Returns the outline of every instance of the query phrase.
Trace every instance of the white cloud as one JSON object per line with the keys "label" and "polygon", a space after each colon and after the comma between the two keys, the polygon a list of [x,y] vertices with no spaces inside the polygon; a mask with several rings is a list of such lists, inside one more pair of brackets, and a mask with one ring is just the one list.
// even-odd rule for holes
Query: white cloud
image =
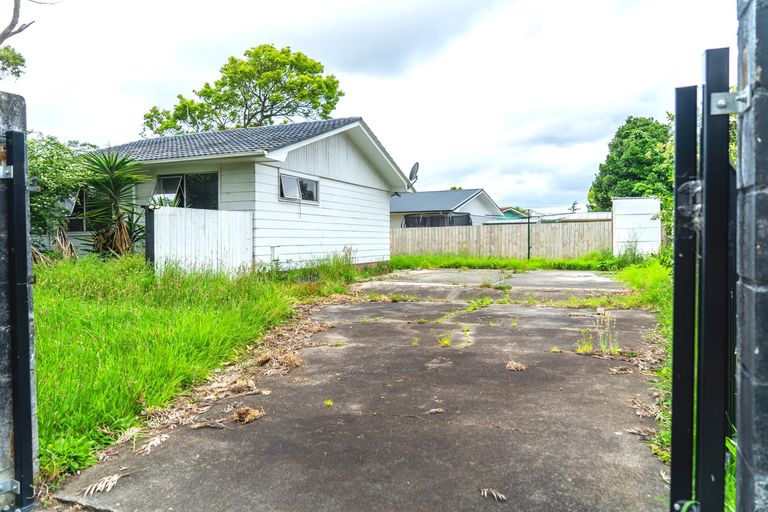
{"label": "white cloud", "polygon": [[600,0],[535,2],[531,0],[473,0],[364,2],[351,0],[263,2],[224,0],[215,3],[187,0],[63,0],[49,7],[24,2],[23,19],[38,20],[29,30],[9,41],[28,58],[28,71],[20,81],[2,84],[5,89],[27,96],[30,127],[62,137],[114,144],[137,138],[144,112],[154,104],[170,106],[178,93],[188,94],[207,80],[213,80],[225,59],[263,42],[290,46],[326,63],[327,71],[337,75],[346,93],[335,115],[362,115],[405,170],[417,159],[421,164],[420,190],[455,185],[486,188],[498,202],[535,207],[564,205],[583,200],[612,134],[627,115],[652,115],[660,118],[673,109],[674,87],[700,81],[702,51],[706,48],[735,45],[735,4],[716,0]]}

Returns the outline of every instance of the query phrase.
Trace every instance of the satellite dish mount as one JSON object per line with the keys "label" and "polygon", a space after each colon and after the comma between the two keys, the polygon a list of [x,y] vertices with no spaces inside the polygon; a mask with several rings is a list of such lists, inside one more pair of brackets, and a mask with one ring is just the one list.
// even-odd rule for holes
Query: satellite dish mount
{"label": "satellite dish mount", "polygon": [[409,183],[410,181],[408,188],[409,190],[413,188],[414,183],[417,181],[418,177],[419,163],[417,162],[415,163],[414,163],[411,169],[409,176]]}

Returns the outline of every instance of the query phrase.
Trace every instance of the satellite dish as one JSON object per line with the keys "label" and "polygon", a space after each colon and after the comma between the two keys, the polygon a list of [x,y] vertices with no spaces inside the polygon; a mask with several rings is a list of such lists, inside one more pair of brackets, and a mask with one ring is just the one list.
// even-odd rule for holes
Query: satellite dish
{"label": "satellite dish", "polygon": [[417,161],[412,167],[409,176],[409,180],[412,184],[413,183],[417,180],[419,167],[419,163]]}

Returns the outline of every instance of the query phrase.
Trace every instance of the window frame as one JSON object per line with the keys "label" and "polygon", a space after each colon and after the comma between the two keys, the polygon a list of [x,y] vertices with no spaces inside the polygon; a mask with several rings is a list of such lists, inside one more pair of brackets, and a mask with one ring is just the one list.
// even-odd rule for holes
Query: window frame
{"label": "window frame", "polygon": [[[85,187],[79,187],[74,197],[74,199],[70,213],[66,219],[66,231],[69,233],[83,233],[87,232],[87,226],[85,214],[86,214],[86,191]],[[73,221],[82,223],[82,230],[72,230],[71,227]],[[77,214],[74,211],[78,209],[77,206],[79,202],[82,212]]]}
{"label": "window frame", "polygon": [[161,180],[177,178],[181,179],[179,187],[183,201],[183,204],[176,207],[185,208],[190,208],[188,200],[187,180],[188,176],[207,174],[212,174],[216,175],[216,184],[217,188],[216,199],[216,210],[221,210],[221,183],[220,172],[216,171],[202,171],[200,172],[177,173],[158,175],[155,176],[155,186],[150,197],[150,204],[152,204],[153,198],[158,195],[165,195],[156,193],[157,187]]}
{"label": "window frame", "polygon": [[[319,205],[320,183],[318,179],[307,178],[288,173],[278,172],[278,200],[291,203],[304,203],[312,205]],[[299,197],[296,198],[284,196],[283,178],[289,178],[295,180]],[[301,181],[314,183],[315,195],[315,200],[302,198]]]}

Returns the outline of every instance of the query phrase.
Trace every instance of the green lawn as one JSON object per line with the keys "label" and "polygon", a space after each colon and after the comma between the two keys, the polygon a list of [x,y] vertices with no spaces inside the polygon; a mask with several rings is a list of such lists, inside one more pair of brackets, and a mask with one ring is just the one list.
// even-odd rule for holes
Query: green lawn
{"label": "green lawn", "polygon": [[297,302],[313,296],[342,292],[358,274],[353,266],[339,259],[322,262],[315,267],[288,273],[252,272],[233,278],[213,273],[186,274],[174,269],[156,274],[146,266],[142,258],[134,256],[111,261],[90,257],[76,262],[60,261],[49,267],[36,266],[35,307],[41,474],[45,480],[52,481],[94,462],[94,451],[109,445],[120,431],[140,423],[142,410],[165,406],[185,387],[202,379],[223,362],[236,356],[239,349],[258,340],[267,330],[290,317]]}

